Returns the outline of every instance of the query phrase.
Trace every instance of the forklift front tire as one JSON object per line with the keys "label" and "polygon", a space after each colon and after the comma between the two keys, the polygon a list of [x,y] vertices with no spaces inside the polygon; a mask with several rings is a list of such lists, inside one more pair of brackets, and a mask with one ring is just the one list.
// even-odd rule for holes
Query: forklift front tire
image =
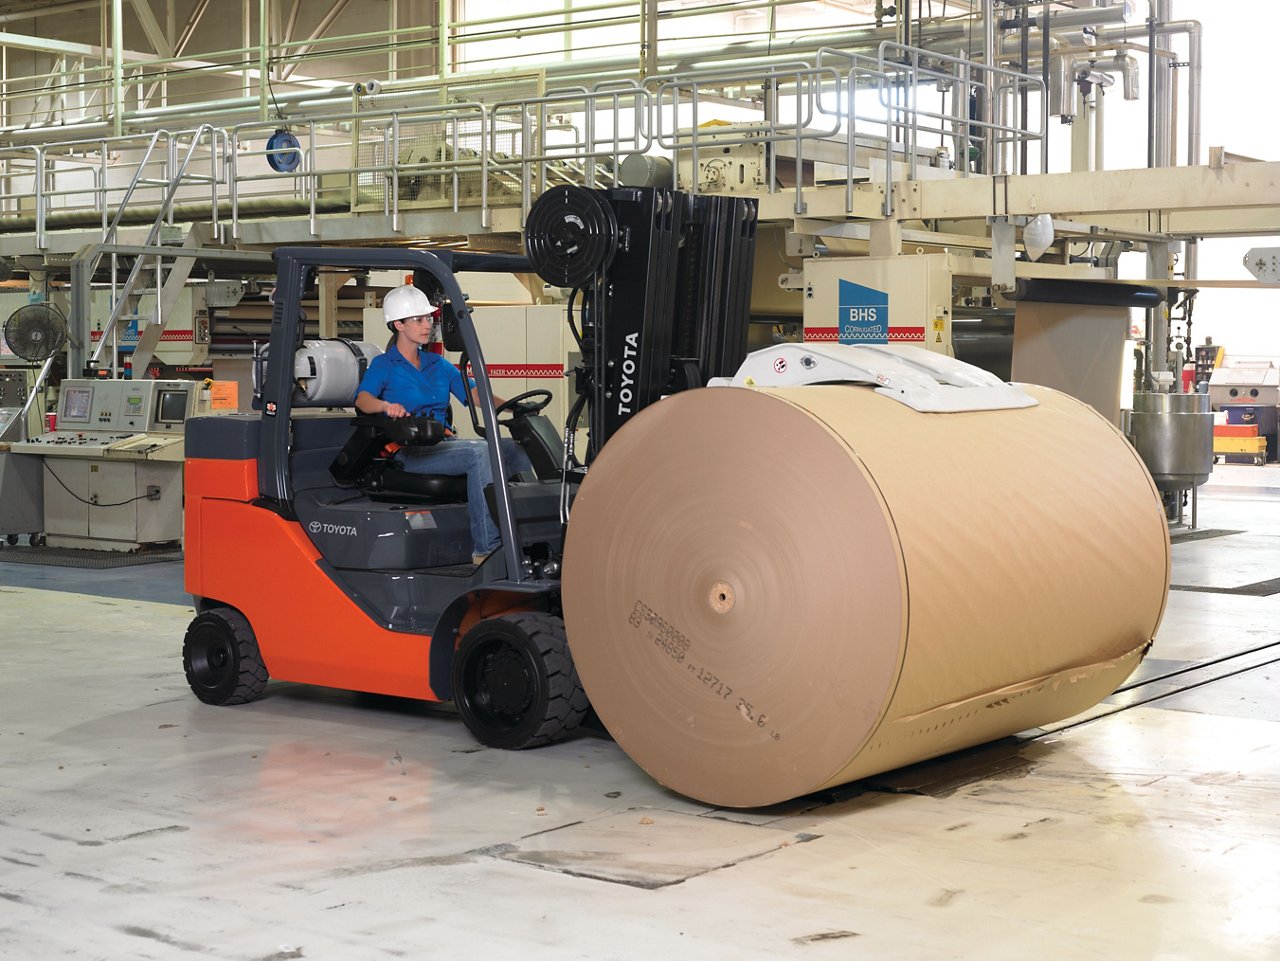
{"label": "forklift front tire", "polygon": [[255,700],[263,693],[269,676],[261,657],[256,638],[245,616],[231,607],[216,607],[198,615],[188,627],[183,644],[183,662],[186,678],[194,694],[203,702],[215,705],[233,705]]}
{"label": "forklift front tire", "polygon": [[563,620],[553,615],[541,613],[519,613],[488,618],[475,625],[463,638],[454,656],[452,679],[456,707],[471,733],[486,746],[507,749],[531,748],[562,740],[579,727],[590,707],[568,650]]}

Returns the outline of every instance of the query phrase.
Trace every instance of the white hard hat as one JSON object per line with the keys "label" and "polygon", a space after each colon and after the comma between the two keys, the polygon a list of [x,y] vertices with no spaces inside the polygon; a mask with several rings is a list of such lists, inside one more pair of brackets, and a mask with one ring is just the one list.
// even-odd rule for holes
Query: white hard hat
{"label": "white hard hat", "polygon": [[441,309],[432,303],[422,290],[411,284],[407,284],[390,291],[384,298],[383,303],[384,321],[389,324],[412,317],[436,315]]}

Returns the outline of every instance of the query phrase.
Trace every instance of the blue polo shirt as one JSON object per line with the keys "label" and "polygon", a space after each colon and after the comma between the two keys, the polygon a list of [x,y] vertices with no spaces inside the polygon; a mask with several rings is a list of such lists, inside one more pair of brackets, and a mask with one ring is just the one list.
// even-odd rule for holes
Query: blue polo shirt
{"label": "blue polo shirt", "polygon": [[467,399],[462,377],[457,367],[442,356],[420,348],[418,355],[421,368],[415,368],[394,346],[372,360],[357,389],[387,401],[401,404],[414,416],[429,416],[441,421],[446,421],[450,394],[465,405]]}

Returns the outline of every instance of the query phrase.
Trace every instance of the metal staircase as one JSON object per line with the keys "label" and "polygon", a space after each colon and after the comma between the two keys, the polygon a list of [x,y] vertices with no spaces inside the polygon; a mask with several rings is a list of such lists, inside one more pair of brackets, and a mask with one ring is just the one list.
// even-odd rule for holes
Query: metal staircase
{"label": "metal staircase", "polygon": [[[125,328],[135,322],[139,335],[132,354],[132,365],[139,377],[150,363],[167,322],[190,275],[197,251],[219,233],[219,187],[224,181],[218,166],[225,170],[226,133],[207,124],[189,132],[184,153],[181,135],[170,137],[163,131],[156,132],[137,164],[136,170],[99,242],[83,246],[71,261],[72,286],[70,326],[80,345],[71,347],[68,370],[102,367],[102,357],[109,349],[111,377],[119,376],[119,356]],[[176,232],[173,207],[180,188],[191,185],[208,185],[211,192],[210,220],[188,225],[181,246],[164,243],[167,227]],[[163,189],[159,210],[141,245],[120,245],[119,228],[130,203],[140,186]],[[91,357],[85,357],[91,340],[91,281],[105,256],[110,256],[112,312],[102,327]],[[142,176],[163,137],[168,145],[167,178],[149,178]],[[201,144],[208,146],[211,172],[199,175],[191,170]],[[132,265],[123,284],[118,283],[121,258],[132,257]],[[140,305],[147,297],[153,298],[150,310],[141,314]]]}

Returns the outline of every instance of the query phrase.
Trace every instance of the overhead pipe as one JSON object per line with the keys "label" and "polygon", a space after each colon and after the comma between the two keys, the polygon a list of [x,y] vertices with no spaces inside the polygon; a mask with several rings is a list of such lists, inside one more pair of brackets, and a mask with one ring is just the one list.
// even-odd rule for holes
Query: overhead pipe
{"label": "overhead pipe", "polygon": [[[1149,84],[1156,97],[1156,167],[1167,167],[1176,163],[1171,147],[1170,125],[1172,118],[1172,95],[1173,73],[1167,58],[1172,51],[1165,43],[1165,34],[1156,34],[1158,40],[1154,43],[1157,69]],[[1171,0],[1156,0],[1153,28],[1157,28],[1171,19]]]}
{"label": "overhead pipe", "polygon": [[[848,51],[857,51],[876,48],[884,41],[896,41],[898,27],[867,27],[831,34],[807,34],[804,38],[790,41],[779,39],[733,44],[701,52],[687,51],[660,57],[659,66],[669,70],[684,65],[731,61],[744,59],[755,65],[794,60],[799,54],[812,53],[823,47],[833,47]],[[1123,25],[1132,15],[1132,4],[1127,3],[1115,6],[1055,12],[1051,20],[1050,31],[1086,26]],[[928,47],[967,38],[969,30],[967,20],[949,18],[945,20],[925,21],[913,36],[919,46]],[[628,66],[634,74],[634,61],[631,57],[619,59],[545,65],[546,77],[569,77],[585,80],[591,79],[596,71],[615,72]],[[1031,30],[1031,38],[1040,43],[1039,26]],[[991,21],[993,32],[999,22],[993,15]]]}
{"label": "overhead pipe", "polygon": [[1069,122],[1076,116],[1075,78],[1076,74],[1075,60],[1069,55],[1050,56],[1049,63],[1049,78],[1048,87],[1050,116],[1058,116]]}
{"label": "overhead pipe", "polygon": [[[1188,42],[1188,97],[1187,164],[1193,166],[1201,164],[1202,85],[1203,67],[1202,45],[1203,31],[1202,24],[1195,20],[1164,21],[1153,26],[1156,36],[1186,35]],[[1184,277],[1189,283],[1198,276],[1198,245],[1192,240],[1187,243],[1184,264]],[[1097,32],[1099,43],[1122,42],[1133,39],[1123,27],[1106,27]]]}
{"label": "overhead pipe", "polygon": [[[1045,91],[1049,90],[1050,78],[1051,30],[1041,30],[1041,78]],[[1043,22],[1047,24],[1050,20],[1051,8],[1051,0],[1044,0],[1042,11]],[[1047,139],[1043,149],[1048,150]]]}
{"label": "overhead pipe", "polygon": [[[895,40],[897,27],[868,27],[817,36],[807,35],[804,39],[761,41],[711,49],[704,52],[684,51],[659,58],[659,68],[670,73],[688,63],[731,63],[736,60],[748,60],[753,67],[781,61],[794,61],[799,53],[815,53],[820,47],[833,46],[849,50],[870,50],[887,40]],[[199,103],[162,107],[139,111],[124,111],[123,120],[132,129],[147,130],[178,117],[197,113],[203,118],[211,114],[257,116],[259,97],[241,97]],[[548,79],[586,81],[614,76],[634,76],[635,58],[626,57],[605,60],[546,65],[543,69]],[[1119,30],[1132,12],[1129,3],[1117,5],[1055,12],[1050,22],[1050,31],[1088,25]],[[282,107],[327,111],[350,103],[349,95],[319,96],[312,90],[275,93],[274,101]],[[915,38],[920,45],[932,46],[966,38],[968,22],[953,18],[923,23]],[[7,131],[4,138],[15,145],[47,142],[49,131]],[[59,128],[59,132],[90,136],[112,129],[108,121]],[[1192,110],[1198,116],[1198,72],[1193,68],[1197,91]],[[993,48],[996,20],[993,14],[989,21],[993,31]],[[1031,36],[1039,39],[1039,30],[1033,30]],[[994,5],[994,0],[983,0],[984,4]],[[413,87],[412,81],[405,81],[405,87]]]}
{"label": "overhead pipe", "polygon": [[1094,127],[1093,148],[1093,171],[1105,170],[1105,96],[1097,95],[1094,101]]}
{"label": "overhead pipe", "polygon": [[1157,44],[1157,36],[1156,32],[1157,18],[1154,12],[1148,22],[1148,39],[1147,44],[1149,84],[1149,91],[1147,99],[1147,167],[1152,168],[1158,165],[1156,155],[1158,139],[1157,129],[1158,95]]}
{"label": "overhead pipe", "polygon": [[[1203,32],[1201,22],[1194,20],[1179,20],[1156,25],[1156,35],[1165,36],[1182,34],[1188,38],[1188,110],[1187,165],[1196,165],[1200,164],[1201,146],[1202,89],[1203,62],[1202,55],[1202,40]],[[1099,43],[1113,42],[1123,44],[1126,40],[1132,42],[1132,34],[1117,28],[1106,28],[1098,32]]]}
{"label": "overhead pipe", "polygon": [[[1082,71],[1091,71],[1120,75],[1122,82],[1124,100],[1132,101],[1140,98],[1140,69],[1137,59],[1131,55],[1120,53],[1104,58],[1078,54],[1065,53],[1051,56],[1050,85],[1050,116],[1074,116],[1075,105],[1072,89]],[[1040,61],[1032,61],[1031,68],[1041,66]]]}
{"label": "overhead pipe", "polygon": [[[979,86],[978,95],[979,118],[982,123],[982,136],[983,140],[980,172],[990,174],[996,172],[991,168],[994,156],[994,93],[989,75],[984,75],[984,82]],[[983,32],[983,63],[989,67],[995,65],[997,52],[996,35],[995,0],[982,0],[981,12]]]}

